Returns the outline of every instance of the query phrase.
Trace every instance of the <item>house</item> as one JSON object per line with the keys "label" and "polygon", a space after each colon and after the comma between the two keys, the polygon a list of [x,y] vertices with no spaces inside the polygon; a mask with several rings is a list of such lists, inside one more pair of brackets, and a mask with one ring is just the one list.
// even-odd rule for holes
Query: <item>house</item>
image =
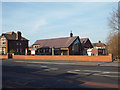
{"label": "house", "polygon": [[25,48],[28,48],[28,42],[29,40],[23,37],[22,37],[21,33],[22,34],[19,30],[17,33],[13,32],[2,33],[2,35],[0,37],[0,54],[6,54],[10,52],[10,50],[14,50],[16,53],[17,54],[24,54],[25,52]]}
{"label": "house", "polygon": [[92,52],[95,56],[102,55],[106,55],[107,54],[106,45],[100,41],[97,42],[99,43],[92,43],[93,47]]}
{"label": "house", "polygon": [[79,37],[80,36],[73,36],[72,32],[71,34],[70,32],[70,37],[57,38],[49,39],[38,40],[31,46],[37,49],[36,52],[36,54],[41,55],[80,55],[81,53],[81,48],[82,50],[81,43]]}
{"label": "house", "polygon": [[89,38],[82,38],[80,39],[82,47],[82,51],[83,55],[87,55],[87,51],[89,48],[93,48],[91,41],[90,42]]}

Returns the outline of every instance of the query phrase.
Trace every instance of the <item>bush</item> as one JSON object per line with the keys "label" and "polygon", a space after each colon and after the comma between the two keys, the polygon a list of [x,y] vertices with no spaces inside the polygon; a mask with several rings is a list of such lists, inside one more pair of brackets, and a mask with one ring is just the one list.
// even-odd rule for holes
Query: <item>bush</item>
{"label": "bush", "polygon": [[10,54],[14,54],[12,53],[16,54],[16,50],[15,52],[13,49],[9,51]]}

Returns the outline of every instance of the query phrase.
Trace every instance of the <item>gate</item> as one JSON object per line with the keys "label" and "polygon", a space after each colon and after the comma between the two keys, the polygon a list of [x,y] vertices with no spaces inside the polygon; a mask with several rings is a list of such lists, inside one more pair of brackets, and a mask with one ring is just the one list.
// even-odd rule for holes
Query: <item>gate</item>
{"label": "gate", "polygon": [[13,57],[11,53],[8,53],[8,59],[12,59],[12,57]]}

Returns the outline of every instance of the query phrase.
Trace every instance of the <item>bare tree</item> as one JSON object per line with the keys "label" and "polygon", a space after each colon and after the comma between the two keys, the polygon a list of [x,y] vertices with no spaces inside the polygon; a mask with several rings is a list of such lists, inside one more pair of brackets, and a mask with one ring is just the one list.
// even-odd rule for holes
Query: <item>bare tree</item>
{"label": "bare tree", "polygon": [[120,47],[119,49],[120,43],[120,6],[118,2],[118,9],[116,10],[115,8],[110,15],[109,20],[109,25],[110,29],[111,29],[107,39],[106,46],[107,44],[107,49],[108,53],[112,53],[113,55],[113,59],[116,60],[120,61]]}

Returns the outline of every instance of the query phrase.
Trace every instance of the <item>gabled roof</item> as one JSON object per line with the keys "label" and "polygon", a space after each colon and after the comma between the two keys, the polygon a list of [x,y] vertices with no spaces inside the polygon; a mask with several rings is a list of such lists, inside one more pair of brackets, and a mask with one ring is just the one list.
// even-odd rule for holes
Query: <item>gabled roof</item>
{"label": "gabled roof", "polygon": [[70,46],[74,41],[75,39],[76,41],[76,37],[77,38],[80,36],[75,36],[73,37],[67,37],[61,38],[47,39],[42,40],[38,40],[33,44],[40,44],[39,48],[45,47],[54,48],[52,47],[57,48],[66,48]]}
{"label": "gabled roof", "polygon": [[81,38],[80,40],[82,44],[83,42],[86,43],[89,38]]}
{"label": "gabled roof", "polygon": [[103,43],[100,42],[100,41],[97,43],[92,43],[93,47],[104,47],[107,46]]}
{"label": "gabled roof", "polygon": [[[14,33],[15,35],[12,35],[12,32],[6,32],[8,33],[4,33],[0,36],[4,36],[3,35],[5,36],[7,40],[16,40],[16,36],[18,34]],[[21,36],[21,39],[24,40],[29,40],[25,38]]]}
{"label": "gabled roof", "polygon": [[90,38],[82,38],[80,39],[82,46],[82,48],[93,48],[93,47],[90,40],[88,39]]}

